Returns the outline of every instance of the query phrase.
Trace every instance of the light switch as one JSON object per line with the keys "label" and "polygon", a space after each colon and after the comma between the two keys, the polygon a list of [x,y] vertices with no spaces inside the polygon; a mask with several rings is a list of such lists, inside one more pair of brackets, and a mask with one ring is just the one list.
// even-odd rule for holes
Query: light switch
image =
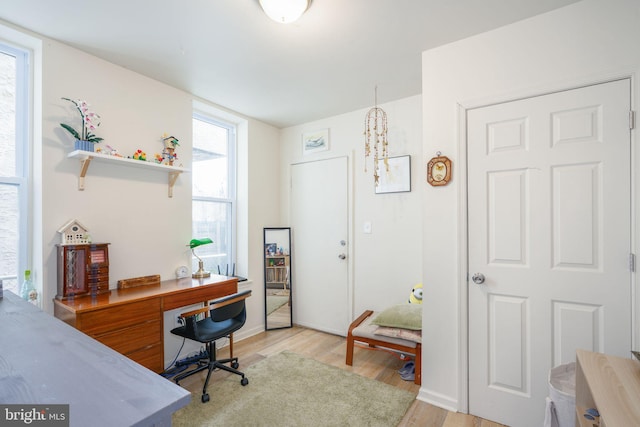
{"label": "light switch", "polygon": [[367,234],[371,234],[372,232],[372,225],[370,221],[365,221],[363,225],[363,232]]}

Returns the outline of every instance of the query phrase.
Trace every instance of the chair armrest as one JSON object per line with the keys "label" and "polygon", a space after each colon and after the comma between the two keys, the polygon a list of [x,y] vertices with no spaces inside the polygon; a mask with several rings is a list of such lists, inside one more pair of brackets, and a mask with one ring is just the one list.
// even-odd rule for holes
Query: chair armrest
{"label": "chair armrest", "polygon": [[201,313],[205,313],[207,317],[210,310],[210,308],[208,307],[202,307],[202,308],[194,310],[189,311],[184,313],[182,313],[178,316],[184,319],[186,318],[195,316]]}
{"label": "chair armrest", "polygon": [[209,309],[214,309],[220,307],[222,307],[247,298],[250,296],[252,291],[250,289],[234,294],[225,296],[211,301]]}
{"label": "chair armrest", "polygon": [[186,332],[193,336],[196,336],[198,332],[197,317],[200,314],[204,313],[205,317],[209,317],[209,307],[202,307],[202,308],[186,312],[179,315],[180,318],[184,320],[183,327]]}

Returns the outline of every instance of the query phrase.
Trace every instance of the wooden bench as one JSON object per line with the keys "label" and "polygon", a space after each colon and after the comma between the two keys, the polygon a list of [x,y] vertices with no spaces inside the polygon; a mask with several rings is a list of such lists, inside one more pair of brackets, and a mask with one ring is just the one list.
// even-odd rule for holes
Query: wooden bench
{"label": "wooden bench", "polygon": [[402,339],[373,334],[378,327],[370,323],[373,318],[373,310],[367,310],[352,322],[349,328],[347,338],[346,364],[352,367],[353,363],[354,348],[355,342],[367,343],[369,347],[390,349],[414,356],[415,372],[414,383],[421,386],[421,343]]}

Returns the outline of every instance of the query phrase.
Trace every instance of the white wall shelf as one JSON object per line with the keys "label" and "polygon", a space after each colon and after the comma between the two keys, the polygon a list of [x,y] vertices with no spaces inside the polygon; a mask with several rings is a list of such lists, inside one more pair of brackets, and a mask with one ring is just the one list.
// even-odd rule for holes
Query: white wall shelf
{"label": "white wall shelf", "polygon": [[173,188],[179,175],[184,172],[191,172],[186,168],[166,165],[150,162],[115,156],[81,150],[75,150],[68,154],[68,158],[80,159],[80,168],[78,184],[78,190],[82,191],[85,187],[84,179],[90,164],[92,160],[107,162],[114,162],[132,167],[148,169],[164,172],[168,174],[168,196],[170,199],[173,195]]}

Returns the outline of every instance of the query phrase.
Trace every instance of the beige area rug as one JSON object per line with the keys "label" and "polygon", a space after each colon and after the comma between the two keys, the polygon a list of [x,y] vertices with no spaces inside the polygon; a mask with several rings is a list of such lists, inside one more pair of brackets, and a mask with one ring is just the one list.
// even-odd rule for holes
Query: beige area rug
{"label": "beige area rug", "polygon": [[289,298],[288,296],[270,295],[268,296],[267,297],[267,315],[271,314],[271,313],[279,308],[288,302]]}
{"label": "beige area rug", "polygon": [[188,406],[177,411],[173,416],[173,427],[219,426],[232,427],[238,426],[283,427],[339,427],[350,426],[389,427],[397,425],[415,399],[415,394],[290,352],[284,351],[243,369],[250,384],[241,387],[239,377],[232,375],[220,381],[210,383],[209,392],[211,399],[208,403],[201,403],[199,394],[192,395],[192,400]]}

